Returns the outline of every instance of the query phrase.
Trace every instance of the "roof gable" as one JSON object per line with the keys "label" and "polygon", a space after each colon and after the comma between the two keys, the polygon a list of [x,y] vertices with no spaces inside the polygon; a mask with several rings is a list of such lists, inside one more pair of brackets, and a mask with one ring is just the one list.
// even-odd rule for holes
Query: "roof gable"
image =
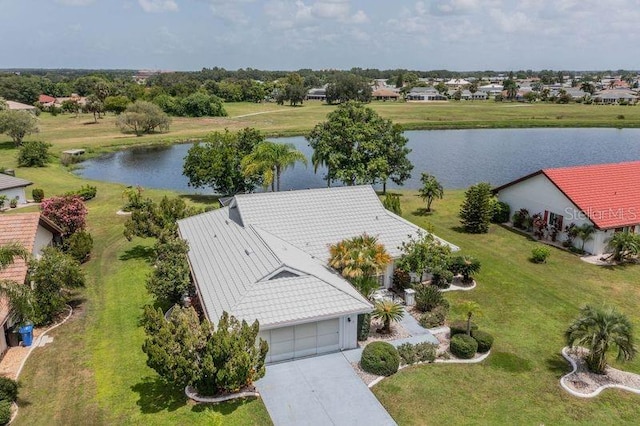
{"label": "roof gable", "polygon": [[5,173],[0,173],[0,190],[4,190],[22,187],[25,187],[33,183],[27,180],[4,174]]}

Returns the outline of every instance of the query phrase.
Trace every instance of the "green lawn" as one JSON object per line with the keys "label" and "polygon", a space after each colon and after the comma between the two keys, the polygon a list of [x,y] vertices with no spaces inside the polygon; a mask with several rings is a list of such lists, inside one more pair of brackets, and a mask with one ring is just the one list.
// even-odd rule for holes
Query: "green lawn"
{"label": "green lawn", "polygon": [[[578,312],[579,307],[586,303],[614,305],[630,317],[638,331],[640,322],[637,306],[640,295],[640,266],[604,268],[583,263],[578,257],[555,248],[547,264],[534,264],[528,260],[531,250],[537,243],[499,226],[492,226],[489,233],[484,235],[470,235],[459,232],[456,214],[463,197],[463,191],[447,191],[444,200],[435,202],[435,212],[428,217],[419,215],[421,200],[412,193],[403,193],[402,202],[404,217],[423,226],[430,221],[437,235],[461,247],[464,253],[478,257],[482,263],[482,271],[477,277],[478,287],[470,292],[446,293],[454,308],[460,300],[474,300],[481,305],[484,315],[477,320],[480,326],[494,335],[496,342],[488,359],[479,365],[452,365],[436,364],[410,368],[384,380],[373,389],[375,394],[399,424],[630,424],[638,421],[638,396],[618,390],[607,390],[597,398],[586,400],[573,397],[560,388],[558,379],[570,369],[560,354],[565,329]],[[640,374],[640,357],[631,363],[614,366]],[[453,311],[453,317],[461,315]]]}
{"label": "green lawn", "polygon": [[[482,304],[485,314],[480,323],[498,339],[491,359],[478,366],[430,366],[406,370],[376,387],[374,391],[400,424],[465,422],[484,423],[566,423],[574,419],[587,423],[629,422],[636,413],[637,398],[617,391],[606,391],[604,395],[588,402],[574,399],[560,391],[557,378],[568,368],[559,356],[564,328],[583,302],[607,300],[623,309],[639,325],[636,309],[640,268],[602,269],[584,264],[571,255],[555,250],[548,265],[533,265],[526,260],[533,242],[496,226],[485,236],[468,236],[455,231],[460,191],[435,204],[436,212],[428,218],[412,214],[419,206],[419,198],[409,195],[402,197],[407,219],[423,224],[432,221],[437,234],[464,248],[465,252],[478,256],[484,264],[479,287],[471,293],[452,295],[451,299],[471,298]],[[89,227],[96,243],[92,258],[85,267],[90,283],[78,296],[78,308],[70,322],[52,332],[54,343],[35,350],[23,371],[18,424],[40,425],[63,424],[267,424],[271,423],[261,400],[214,406],[200,406],[187,403],[179,390],[164,389],[154,372],[146,366],[141,347],[143,336],[138,323],[142,307],[151,300],[144,287],[151,241],[137,240],[128,243],[122,236],[123,219],[115,214],[122,204],[122,185],[97,182],[99,196],[89,202]],[[40,116],[41,132],[29,138],[53,143],[52,151],[57,157],[63,149],[84,148],[95,153],[129,145],[159,143],[196,138],[214,130],[237,129],[252,125],[271,135],[306,133],[334,107],[311,102],[297,108],[267,104],[227,104],[228,118],[176,118],[168,134],[138,137],[120,134],[111,115],[94,124],[91,116]],[[383,115],[411,128],[566,126],[640,127],[640,107],[498,104],[491,102],[431,104],[379,103],[371,105]],[[48,196],[80,188],[86,182],[68,171],[56,160],[42,169],[17,169],[17,176],[33,181]],[[6,136],[0,136],[0,166],[15,167],[16,150]],[[191,203],[214,203],[203,197],[186,197]],[[627,370],[640,371],[640,361],[625,366]],[[145,191],[155,199],[171,192]]]}

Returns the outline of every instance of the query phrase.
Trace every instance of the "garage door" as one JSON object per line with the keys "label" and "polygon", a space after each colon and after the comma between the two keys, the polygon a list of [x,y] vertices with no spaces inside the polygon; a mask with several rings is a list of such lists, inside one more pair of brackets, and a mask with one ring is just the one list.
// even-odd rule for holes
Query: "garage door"
{"label": "garage door", "polygon": [[268,342],[269,346],[266,362],[273,362],[337,351],[340,349],[340,323],[338,318],[335,319],[314,322],[293,326],[274,329],[261,332],[260,336]]}

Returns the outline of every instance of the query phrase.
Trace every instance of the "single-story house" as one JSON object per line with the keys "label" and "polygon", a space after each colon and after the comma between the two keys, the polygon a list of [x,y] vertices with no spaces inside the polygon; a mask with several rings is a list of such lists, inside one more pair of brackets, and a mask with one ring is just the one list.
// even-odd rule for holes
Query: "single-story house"
{"label": "single-story house", "polygon": [[[20,243],[34,258],[39,258],[42,254],[43,249],[48,246],[59,243],[62,235],[62,230],[55,224],[37,212],[32,213],[12,214],[0,214],[0,247],[12,243]],[[23,258],[16,258],[8,267],[0,271],[0,280],[5,280],[25,284],[27,278],[28,264]],[[8,329],[14,325],[9,309],[8,302],[3,296],[0,300],[0,325],[2,329],[0,336],[0,355],[7,351]]]}
{"label": "single-story house", "polygon": [[468,80],[464,79],[451,79],[444,84],[450,87],[457,87],[466,86],[470,84],[470,82]]}
{"label": "single-story house", "polygon": [[617,104],[621,102],[633,103],[637,103],[638,97],[634,93],[628,90],[620,89],[609,89],[596,92],[593,96],[593,98],[596,103],[609,104]]}
{"label": "single-story house", "polygon": [[[426,231],[385,209],[371,185],[236,195],[221,208],[178,221],[179,235],[190,244],[188,257],[199,302],[206,316],[215,324],[224,311],[237,317],[251,322],[257,319],[260,324],[260,336],[269,343],[268,363],[353,348],[357,347],[357,315],[372,311],[373,305],[338,273],[328,266],[330,244],[366,233],[376,237],[395,260],[401,255],[400,245],[411,235]],[[378,278],[381,287],[389,288],[392,284],[393,263]]]}
{"label": "single-story house", "polygon": [[398,93],[393,90],[386,88],[378,88],[372,92],[372,98],[376,100],[384,100],[382,101],[391,100],[398,100],[399,96],[400,96],[399,93]]}
{"label": "single-story house", "polygon": [[406,101],[446,101],[449,99],[440,93],[433,87],[414,87],[406,96]]}
{"label": "single-story house", "polygon": [[[555,226],[560,231],[557,236],[557,242],[566,240],[566,227],[572,224],[579,226],[588,223],[597,229],[590,239],[585,241],[584,250],[595,255],[606,253],[609,239],[616,232],[640,233],[640,161],[629,162],[543,169],[493,189],[499,199],[510,206],[512,214],[521,209],[527,209],[530,215],[540,214],[549,226]],[[573,243],[580,247],[583,243],[578,239]]]}
{"label": "single-story house", "polygon": [[317,88],[313,88],[309,89],[306,95],[306,100],[318,100],[322,101],[326,100],[326,85],[325,87]]}
{"label": "single-story house", "polygon": [[495,84],[491,83],[493,84],[484,85],[479,87],[479,91],[486,93],[488,95],[495,96],[501,93],[503,89],[503,85],[499,84]]}
{"label": "single-story house", "polygon": [[45,94],[40,94],[42,95],[39,95],[38,101],[41,105],[45,107],[49,107],[53,106],[56,102],[56,98]]}
{"label": "single-story house", "polygon": [[6,100],[6,103],[9,110],[26,111],[33,112],[37,109],[35,106],[22,103],[15,101]]}
{"label": "single-story house", "polygon": [[468,90],[463,90],[461,93],[461,98],[464,100],[486,100],[488,97],[487,93],[481,91],[477,91],[473,93]]}
{"label": "single-story house", "polygon": [[26,204],[27,200],[25,188],[30,185],[32,185],[32,182],[26,180],[2,173],[0,173],[0,196],[5,195],[7,199],[4,204],[6,208],[11,200],[17,198],[18,200],[18,204]]}

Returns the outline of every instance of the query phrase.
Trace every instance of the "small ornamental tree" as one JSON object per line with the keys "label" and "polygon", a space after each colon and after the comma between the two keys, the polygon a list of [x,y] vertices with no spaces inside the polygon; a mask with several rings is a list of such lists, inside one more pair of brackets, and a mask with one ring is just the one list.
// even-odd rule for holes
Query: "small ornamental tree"
{"label": "small ornamental tree", "polygon": [[412,236],[406,241],[402,243],[401,249],[403,254],[397,263],[397,267],[417,275],[420,281],[425,273],[438,269],[442,270],[447,268],[449,260],[451,254],[451,250],[449,246],[438,241],[429,233],[422,233],[417,236]]}
{"label": "small ornamental tree", "polygon": [[492,205],[492,196],[490,184],[482,182],[472,186],[465,192],[465,197],[459,215],[465,232],[472,233],[488,233],[489,225],[493,212]]}
{"label": "small ornamental tree", "polygon": [[423,172],[421,176],[421,180],[422,186],[419,190],[420,196],[425,201],[426,205],[426,211],[429,212],[431,211],[431,207],[433,200],[437,198],[442,199],[444,195],[444,190],[441,184],[437,181],[436,177],[427,173]]}
{"label": "small ornamental tree", "polygon": [[48,198],[42,201],[40,206],[43,216],[51,220],[62,229],[65,236],[69,236],[79,230],[84,230],[86,225],[86,217],[88,212],[84,203],[80,197],[76,195],[68,195],[70,196],[54,197]]}
{"label": "small ornamental tree", "polygon": [[183,295],[189,292],[191,284],[189,264],[187,260],[188,246],[187,242],[169,233],[162,233],[158,239],[155,245],[156,260],[154,268],[146,283],[147,289],[156,299],[162,303],[171,304],[179,302]]}
{"label": "small ornamental tree", "polygon": [[250,325],[243,321],[239,321],[225,312],[220,319],[217,328],[207,320],[200,321],[194,309],[175,307],[167,320],[162,312],[147,305],[143,317],[143,323],[147,336],[142,349],[147,355],[147,365],[152,368],[167,382],[179,387],[192,386],[201,394],[213,395],[225,392],[236,392],[265,375],[265,359],[269,348],[265,340],[258,339],[259,325],[257,321]]}
{"label": "small ornamental tree", "polygon": [[132,208],[132,214],[125,223],[124,235],[129,241],[135,236],[144,238],[151,237],[159,237],[163,231],[168,231],[171,233],[175,233],[177,229],[176,221],[196,214],[200,212],[198,209],[187,206],[185,202],[179,197],[169,198],[165,196],[158,204],[150,198],[137,203],[136,207]]}
{"label": "small ornamental tree", "polygon": [[34,133],[38,133],[38,122],[36,116],[27,111],[11,110],[7,110],[0,111],[0,133],[6,133],[14,142],[16,147],[21,145],[24,137]]}

